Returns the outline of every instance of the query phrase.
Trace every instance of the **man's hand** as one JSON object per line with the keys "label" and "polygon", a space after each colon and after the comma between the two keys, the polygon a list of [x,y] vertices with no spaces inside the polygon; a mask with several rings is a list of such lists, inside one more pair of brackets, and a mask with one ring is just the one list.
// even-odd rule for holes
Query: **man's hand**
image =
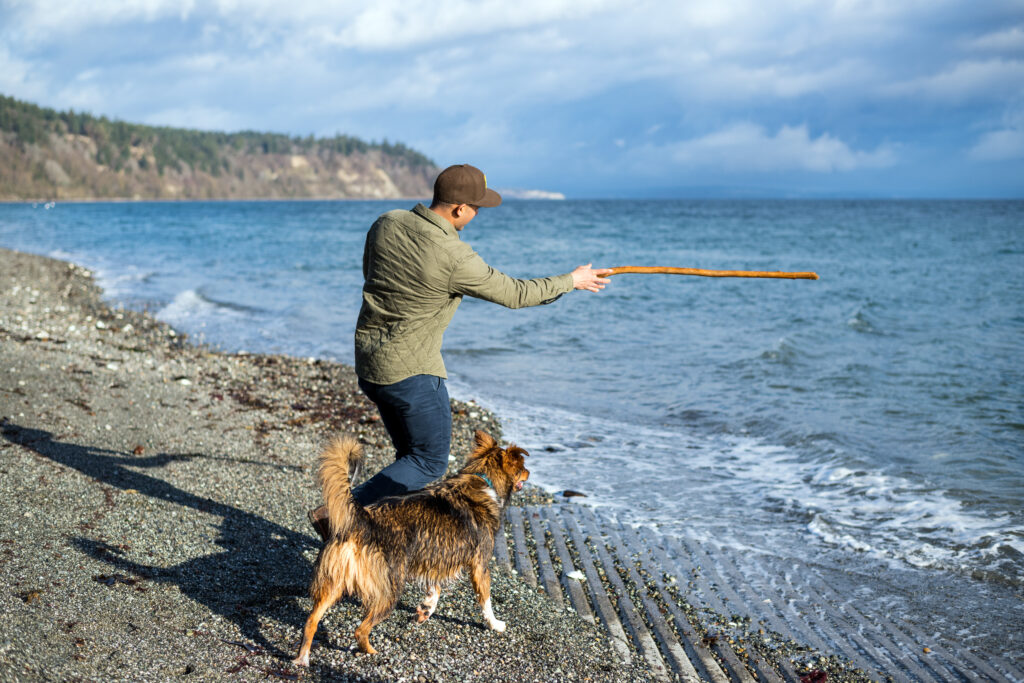
{"label": "man's hand", "polygon": [[574,289],[585,290],[593,292],[598,292],[606,286],[611,280],[601,277],[612,272],[612,269],[591,269],[592,264],[589,263],[578,267],[571,273],[573,280]]}

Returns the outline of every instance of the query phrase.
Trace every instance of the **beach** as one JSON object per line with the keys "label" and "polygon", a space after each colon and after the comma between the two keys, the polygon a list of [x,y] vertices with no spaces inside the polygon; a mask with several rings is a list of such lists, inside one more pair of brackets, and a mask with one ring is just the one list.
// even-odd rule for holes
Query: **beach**
{"label": "beach", "polygon": [[[601,629],[560,608],[511,574],[495,573],[492,591],[496,615],[510,626],[501,634],[485,629],[470,588],[464,581],[443,594],[437,614],[424,625],[415,625],[415,607],[421,596],[410,586],[395,612],[373,631],[378,655],[361,657],[350,649],[361,609],[353,599],[339,602],[320,625],[308,673],[290,665],[310,603],[305,592],[319,544],[305,514],[319,502],[313,469],[318,450],[335,432],[355,433],[366,446],[368,472],[376,471],[389,458],[389,442],[372,405],[357,391],[353,370],[342,364],[272,355],[224,354],[193,343],[145,313],[108,308],[89,271],[62,261],[0,249],[0,552],[0,605],[5,616],[0,629],[0,680],[255,680],[650,680],[642,666],[618,664]],[[474,404],[453,402],[455,453],[465,454],[475,428],[501,435],[494,416]],[[531,487],[515,504],[546,502],[551,496]]]}
{"label": "beach", "polygon": [[[445,337],[458,465],[473,429],[483,428],[529,449],[532,488],[505,522],[505,539],[540,571],[538,531],[555,562],[562,523],[596,524],[596,538],[566,539],[572,553],[591,543],[597,570],[605,549],[627,586],[645,582],[627,566],[643,561],[653,576],[698,576],[672,600],[701,640],[713,628],[760,650],[770,663],[794,653],[800,672],[825,667],[834,681],[856,666],[882,676],[902,670],[915,677],[939,652],[951,668],[996,666],[995,680],[1020,679],[1011,665],[1021,638],[1019,468],[1015,350],[1019,345],[1016,204],[663,202],[646,207],[644,230],[666,254],[635,255],[638,233],[612,228],[622,203],[566,202],[555,210],[535,202],[512,202],[472,233],[473,244],[518,275],[550,274],[575,257],[579,238],[605,262],[745,263],[743,255],[793,254],[777,266],[796,271],[820,263],[821,282],[733,282],[693,278],[659,282],[626,275],[599,296],[572,294],[552,305],[514,312],[468,298]],[[47,580],[31,568],[75,561],[71,603],[178,590],[187,631],[222,620],[229,625],[213,645],[270,652],[286,667],[309,605],[304,593],[317,547],[304,513],[319,501],[312,467],[319,448],[337,432],[353,432],[367,444],[370,474],[390,460],[390,445],[347,365],[362,280],[358,260],[367,224],[390,204],[378,202],[192,203],[3,205],[0,243],[26,253],[2,252],[0,402],[5,491],[0,558],[16,613],[39,608]],[[529,624],[543,624],[516,596],[523,594],[554,615],[578,618],[550,602],[506,563],[495,583]],[[332,611],[320,636],[345,657],[359,609],[348,602]],[[466,586],[440,605],[461,606],[469,633],[489,639]],[[653,536],[645,557],[615,545],[637,531]],[[632,606],[653,616],[665,607],[655,593],[637,593]],[[421,597],[410,592],[384,629],[395,629]],[[902,257],[870,269],[877,240]],[[968,267],[959,267],[966,225],[976,225]],[[803,232],[794,247],[792,226],[830,223],[833,231]],[[417,653],[423,674],[444,681],[453,677],[425,660]],[[756,237],[733,227],[740,220],[763,226]],[[37,557],[14,545],[22,537],[47,539],[30,545]],[[918,287],[905,273],[919,269],[931,285]],[[0,632],[0,651],[16,650],[14,638]],[[984,275],[995,270],[1012,274],[993,284]],[[44,633],[53,642],[94,641]],[[526,225],[532,248],[517,251]],[[862,633],[889,635],[865,645]],[[668,639],[685,639],[673,621]],[[564,500],[567,488],[587,495]],[[149,632],[128,641],[154,642]]]}

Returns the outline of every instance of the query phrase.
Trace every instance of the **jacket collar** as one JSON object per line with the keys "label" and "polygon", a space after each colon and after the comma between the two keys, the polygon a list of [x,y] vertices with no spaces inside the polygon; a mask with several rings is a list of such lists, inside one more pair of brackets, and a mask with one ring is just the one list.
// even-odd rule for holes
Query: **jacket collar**
{"label": "jacket collar", "polygon": [[458,238],[458,232],[450,222],[438,215],[432,211],[422,203],[418,203],[413,209],[413,213],[430,222],[442,230],[447,235],[453,237]]}

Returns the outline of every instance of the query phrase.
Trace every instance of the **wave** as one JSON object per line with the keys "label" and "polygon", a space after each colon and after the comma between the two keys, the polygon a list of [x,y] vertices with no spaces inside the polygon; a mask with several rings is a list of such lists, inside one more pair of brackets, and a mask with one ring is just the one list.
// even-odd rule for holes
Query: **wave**
{"label": "wave", "polygon": [[181,324],[187,321],[193,325],[197,319],[205,320],[226,315],[233,315],[247,317],[264,311],[258,308],[232,302],[221,301],[208,297],[199,289],[188,289],[177,294],[173,300],[156,313],[156,317],[172,324]]}
{"label": "wave", "polygon": [[870,315],[862,308],[854,312],[847,321],[846,325],[853,330],[860,333],[875,335],[881,334],[876,324],[872,320]]}
{"label": "wave", "polygon": [[792,367],[800,364],[806,360],[810,355],[805,348],[792,339],[788,338],[780,338],[772,348],[764,351],[759,355],[758,360],[773,365],[778,365],[786,367]]}
{"label": "wave", "polygon": [[148,284],[159,274],[154,270],[143,269],[129,264],[112,264],[109,260],[84,251],[69,251],[62,249],[48,251],[48,257],[86,266],[92,273],[96,283],[103,291],[106,298],[110,299],[135,298],[142,286]]}
{"label": "wave", "polygon": [[478,402],[502,415],[506,436],[531,452],[531,481],[553,493],[568,489],[587,492],[586,502],[628,513],[635,523],[650,524],[721,542],[735,524],[779,545],[771,551],[783,555],[812,538],[837,551],[864,553],[906,565],[958,571],[992,571],[1013,582],[1024,582],[1024,529],[1011,513],[991,515],[969,508],[950,492],[930,489],[910,479],[851,462],[841,451],[824,462],[757,438],[722,434],[698,436],[688,431],[632,424],[566,411],[473,395]]}

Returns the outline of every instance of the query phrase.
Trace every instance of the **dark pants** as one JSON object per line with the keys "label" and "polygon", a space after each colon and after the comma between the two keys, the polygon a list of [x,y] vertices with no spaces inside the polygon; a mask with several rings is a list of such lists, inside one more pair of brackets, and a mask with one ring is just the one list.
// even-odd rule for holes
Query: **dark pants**
{"label": "dark pants", "polygon": [[378,407],[381,417],[396,450],[396,460],[352,491],[353,496],[361,505],[367,505],[386,496],[397,495],[420,489],[443,475],[447,469],[451,436],[451,412],[447,390],[443,378],[427,375],[415,375],[394,384],[378,385],[359,379],[359,387]]}

